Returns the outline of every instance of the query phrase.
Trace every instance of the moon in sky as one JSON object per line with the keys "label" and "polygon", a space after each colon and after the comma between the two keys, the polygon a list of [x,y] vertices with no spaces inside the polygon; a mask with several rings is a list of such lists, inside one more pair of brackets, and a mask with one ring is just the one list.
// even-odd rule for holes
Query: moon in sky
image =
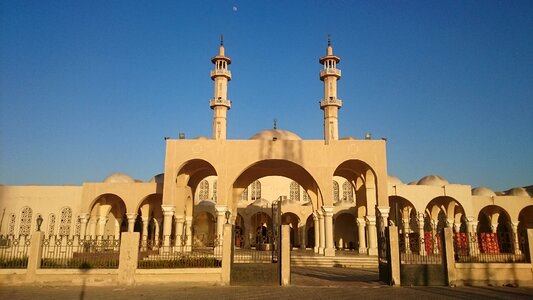
{"label": "moon in sky", "polygon": [[236,6],[233,6],[232,9],[235,13],[238,9]]}

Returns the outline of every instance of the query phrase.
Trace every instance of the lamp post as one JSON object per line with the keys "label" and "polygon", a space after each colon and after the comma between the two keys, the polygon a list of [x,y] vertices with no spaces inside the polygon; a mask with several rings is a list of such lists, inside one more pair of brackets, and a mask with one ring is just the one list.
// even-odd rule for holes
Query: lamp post
{"label": "lamp post", "polygon": [[41,215],[38,215],[37,220],[36,218],[37,226],[37,231],[40,231],[41,226],[43,222],[43,219]]}
{"label": "lamp post", "polygon": [[226,220],[226,224],[229,224],[229,220],[231,213],[229,210],[226,210],[225,215]]}

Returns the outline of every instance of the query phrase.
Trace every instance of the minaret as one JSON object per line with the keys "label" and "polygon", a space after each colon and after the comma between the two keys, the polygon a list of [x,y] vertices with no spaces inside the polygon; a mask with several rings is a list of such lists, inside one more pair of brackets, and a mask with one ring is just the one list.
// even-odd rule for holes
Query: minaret
{"label": "minaret", "polygon": [[342,105],[342,101],[337,98],[337,80],[339,80],[341,76],[341,70],[336,68],[336,64],[340,62],[340,58],[333,54],[333,49],[331,45],[331,40],[329,35],[328,37],[328,42],[327,55],[319,59],[319,62],[325,67],[320,72],[320,78],[324,83],[324,97],[320,102],[320,107],[324,112],[324,138],[326,143],[332,140],[338,140],[338,110]]}
{"label": "minaret", "polygon": [[227,97],[227,89],[228,83],[231,79],[231,73],[228,68],[228,65],[231,64],[231,59],[225,56],[223,41],[223,36],[221,36],[220,46],[218,55],[214,56],[211,60],[215,67],[210,73],[211,78],[214,82],[214,97],[210,101],[210,107],[214,110],[213,119],[213,139],[220,140],[226,140],[226,115],[231,106],[231,101]]}

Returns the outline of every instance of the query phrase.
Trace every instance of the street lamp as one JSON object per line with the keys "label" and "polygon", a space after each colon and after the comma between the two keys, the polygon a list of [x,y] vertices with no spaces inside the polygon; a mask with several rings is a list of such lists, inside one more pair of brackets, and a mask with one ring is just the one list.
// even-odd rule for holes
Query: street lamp
{"label": "street lamp", "polygon": [[229,220],[231,213],[228,209],[225,213],[226,223],[227,224],[229,224]]}
{"label": "street lamp", "polygon": [[41,226],[43,222],[43,219],[41,215],[38,215],[37,220],[36,218],[37,226],[37,231],[40,231]]}

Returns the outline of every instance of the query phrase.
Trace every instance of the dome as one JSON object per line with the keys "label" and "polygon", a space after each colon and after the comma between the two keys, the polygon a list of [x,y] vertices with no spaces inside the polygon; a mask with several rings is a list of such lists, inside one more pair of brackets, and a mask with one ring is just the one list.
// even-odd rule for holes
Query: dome
{"label": "dome", "polygon": [[356,138],[348,136],[340,138],[340,140],[358,140]]}
{"label": "dome", "polygon": [[211,138],[204,136],[199,136],[192,139],[196,140],[208,140]]}
{"label": "dome", "polygon": [[520,187],[516,187],[506,191],[507,196],[508,195],[513,196],[527,197],[531,197],[527,191],[524,188]]}
{"label": "dome", "polygon": [[164,173],[159,173],[161,174],[156,175],[149,180],[150,183],[164,183]]}
{"label": "dome", "polygon": [[214,206],[217,204],[214,201],[210,200],[203,200],[198,203],[199,206]]}
{"label": "dome", "polygon": [[481,186],[473,189],[472,190],[472,195],[481,196],[496,196],[496,193],[488,187]]}
{"label": "dome", "polygon": [[249,139],[256,140],[302,140],[298,135],[292,132],[287,130],[272,129],[270,130],[265,130],[257,133]]}
{"label": "dome", "polygon": [[403,183],[399,178],[395,176],[390,176],[389,174],[388,179],[388,184],[393,186],[398,185],[402,185]]}
{"label": "dome", "polygon": [[104,179],[103,183],[134,183],[135,181],[133,178],[126,174],[122,173],[114,173]]}
{"label": "dome", "polygon": [[449,183],[446,179],[440,176],[436,175],[429,175],[420,179],[417,183],[417,185],[424,185],[441,186],[448,185]]}
{"label": "dome", "polygon": [[256,200],[252,203],[251,202],[250,206],[255,206],[259,207],[266,208],[270,207],[270,205],[269,201],[266,200],[261,198]]}

